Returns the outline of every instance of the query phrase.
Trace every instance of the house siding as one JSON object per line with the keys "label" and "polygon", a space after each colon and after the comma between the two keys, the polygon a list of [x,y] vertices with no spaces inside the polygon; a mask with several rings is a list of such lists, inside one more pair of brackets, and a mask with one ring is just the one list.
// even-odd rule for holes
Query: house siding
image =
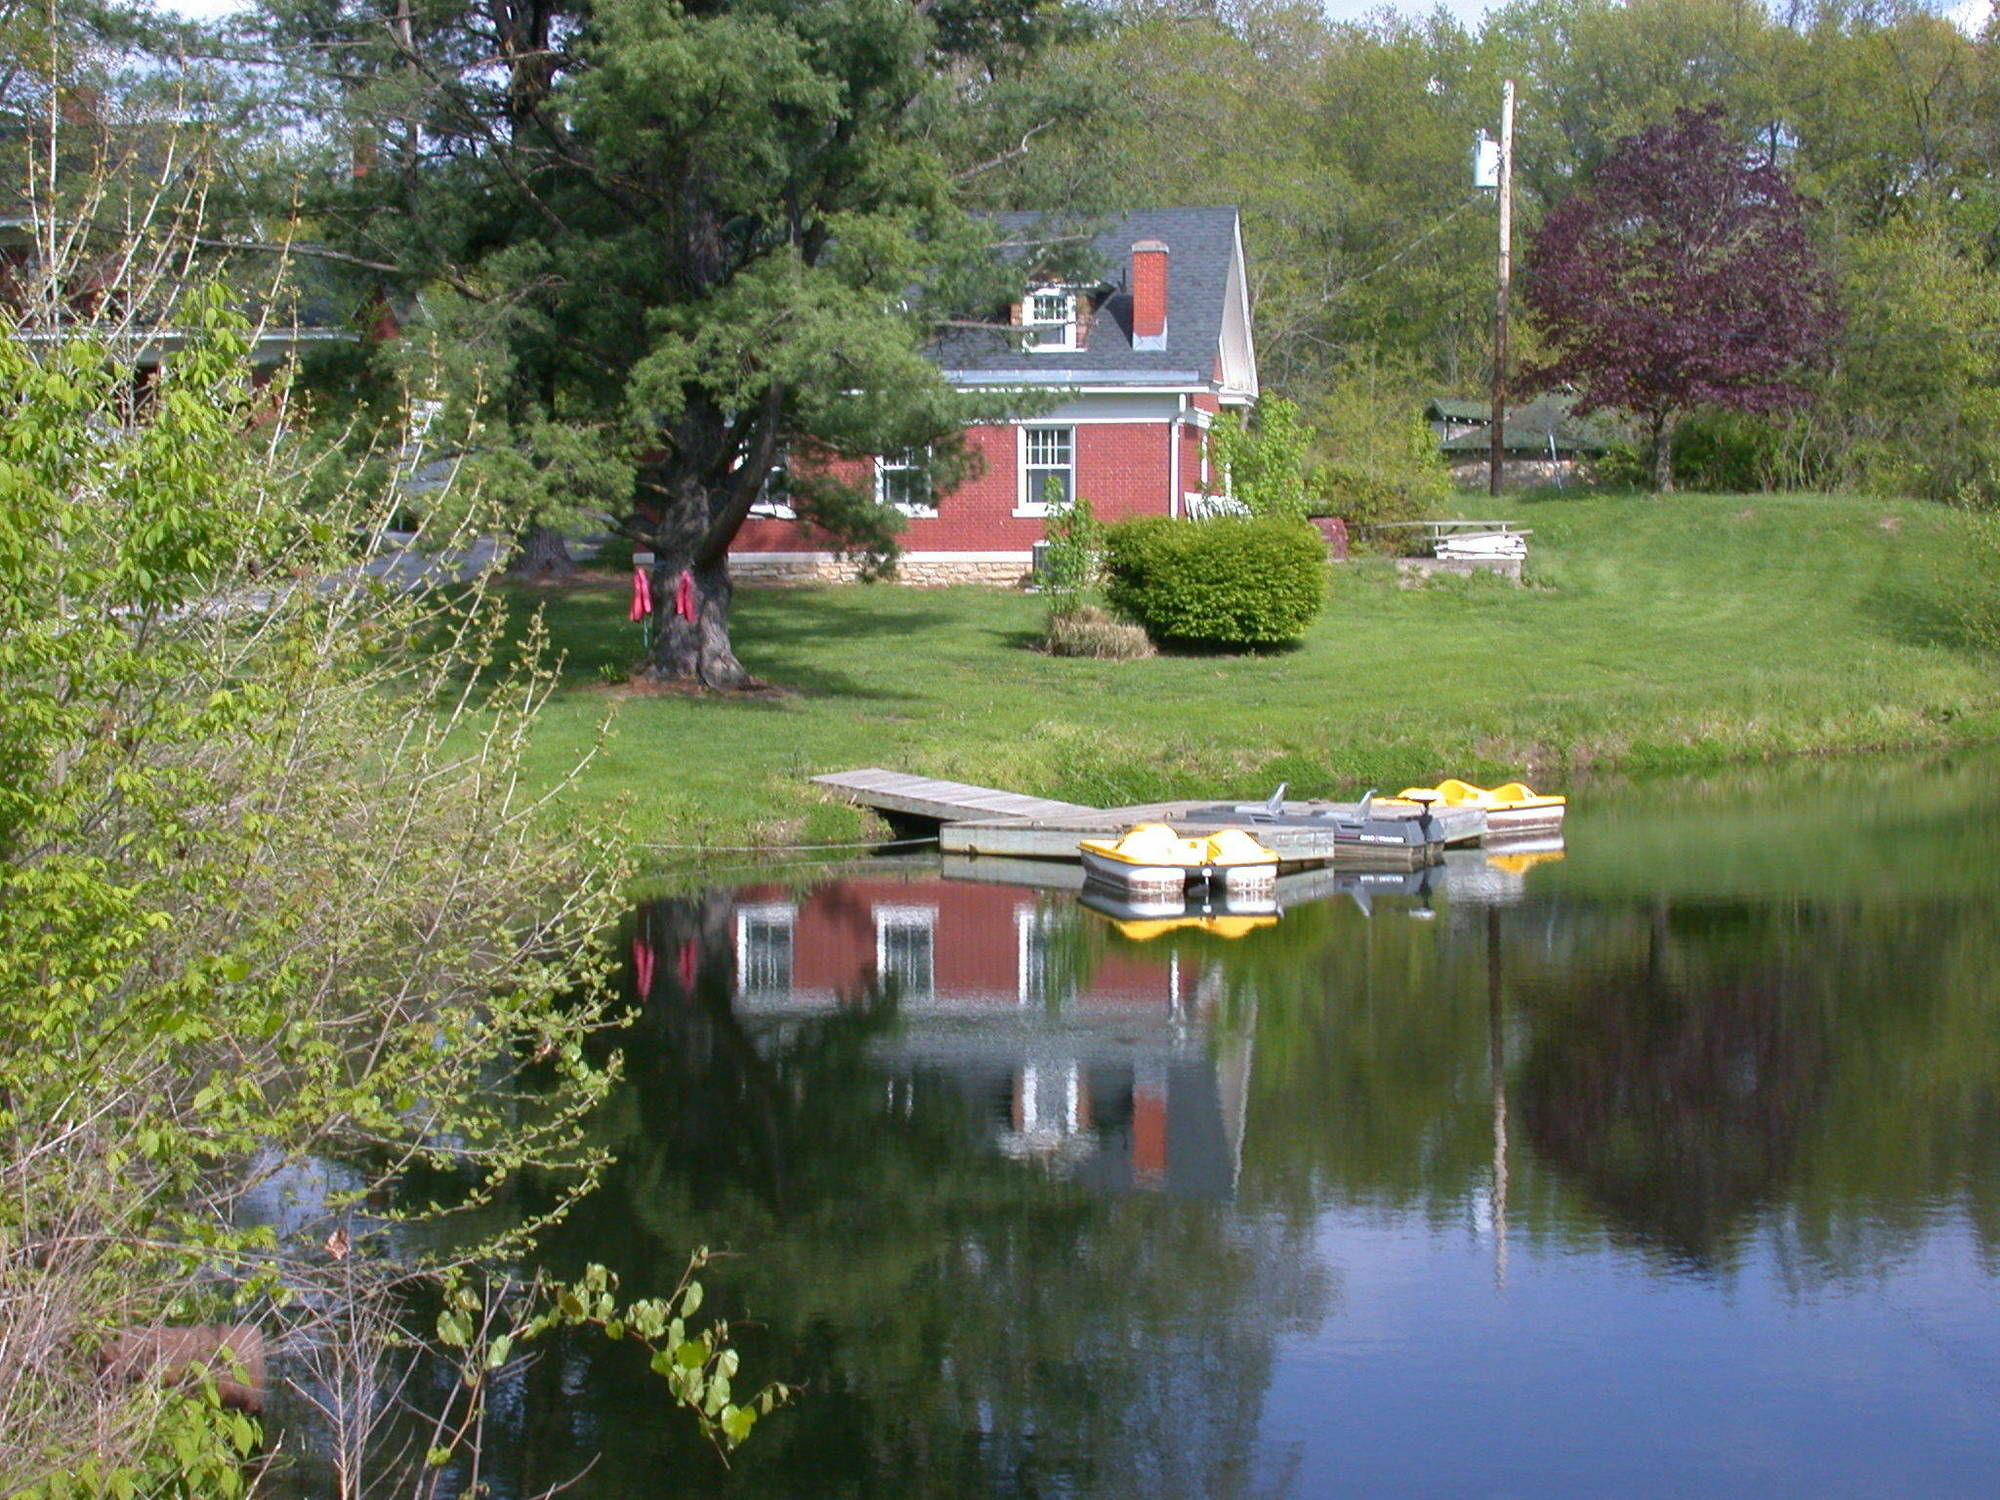
{"label": "house siding", "polygon": [[[905,556],[898,573],[907,581],[1017,583],[1026,575],[1034,544],[1046,535],[1043,516],[1025,512],[1019,428],[1072,426],[1075,492],[1088,499],[1102,521],[1178,513],[1174,495],[1172,446],[1180,431],[1182,490],[1198,489],[1203,434],[1189,422],[1176,426],[1177,398],[1157,395],[1143,402],[1085,398],[1018,424],[969,428],[965,439],[974,456],[972,478],[937,500],[936,514],[909,517],[899,539]],[[753,517],[745,523],[732,548],[732,567],[743,577],[835,581],[852,577],[856,566],[834,557],[811,529],[793,520]],[[867,489],[875,483],[872,460],[834,460],[825,470],[841,481]]]}

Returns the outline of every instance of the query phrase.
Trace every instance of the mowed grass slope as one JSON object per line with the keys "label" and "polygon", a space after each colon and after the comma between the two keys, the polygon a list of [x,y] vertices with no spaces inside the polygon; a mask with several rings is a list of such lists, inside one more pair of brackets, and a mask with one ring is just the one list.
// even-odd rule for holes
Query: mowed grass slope
{"label": "mowed grass slope", "polygon": [[1938,597],[1958,566],[1962,518],[1937,506],[1838,497],[1590,497],[1505,502],[1501,510],[1534,529],[1528,588],[1479,579],[1400,589],[1387,563],[1336,568],[1327,611],[1299,649],[1262,655],[1165,657],[1123,664],[1054,659],[1031,650],[1046,607],[1038,597],[987,589],[914,590],[889,586],[739,591],[734,639],[748,669],[794,695],[748,702],[630,694],[603,681],[638,655],[622,583],[514,597],[518,608],[541,606],[565,660],[564,684],[538,733],[533,770],[552,779],[613,715],[601,752],[563,801],[580,817],[615,811],[641,840],[688,844],[833,841],[867,831],[856,813],[827,804],[806,783],[812,773],[874,764],[1106,805],[1185,795],[1259,796],[1285,778],[1299,795],[1347,795],[1450,775],[1560,783],[1582,769],[1644,770],[1785,755],[1938,744],[2000,736],[2000,682],[1993,659],[1954,644]]}

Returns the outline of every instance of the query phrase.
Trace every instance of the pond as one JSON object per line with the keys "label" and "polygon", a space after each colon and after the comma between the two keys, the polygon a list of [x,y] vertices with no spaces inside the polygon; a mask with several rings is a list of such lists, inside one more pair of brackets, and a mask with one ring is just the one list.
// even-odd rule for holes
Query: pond
{"label": "pond", "polygon": [[625,1045],[630,1077],[597,1126],[618,1165],[549,1246],[553,1266],[607,1261],[634,1294],[670,1286],[696,1243],[734,1251],[705,1281],[737,1329],[744,1376],[804,1386],[724,1471],[625,1349],[575,1337],[523,1376],[492,1433],[486,1469],[505,1494],[529,1495],[581,1472],[569,1495],[1990,1495],[2000,1455],[2000,761],[1984,756],[1921,764],[1822,766],[1599,791],[1579,800],[1561,854],[1460,855],[1429,877],[1346,884],[1269,920],[1212,928],[1117,923],[986,861],[954,880],[922,860],[643,905],[624,937],[649,981]]}

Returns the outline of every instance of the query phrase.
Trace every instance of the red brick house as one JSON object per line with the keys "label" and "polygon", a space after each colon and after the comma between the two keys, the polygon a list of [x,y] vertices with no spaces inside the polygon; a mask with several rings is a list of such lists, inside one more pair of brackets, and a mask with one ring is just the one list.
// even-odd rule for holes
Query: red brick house
{"label": "red brick house", "polygon": [[[910,582],[1020,582],[1043,532],[1049,481],[1067,496],[1084,495],[1102,519],[1184,514],[1209,483],[1209,428],[1219,411],[1255,402],[1258,382],[1239,217],[1234,207],[1153,210],[1133,213],[1097,237],[1095,279],[1058,282],[1024,272],[1019,301],[992,310],[992,329],[956,328],[932,350],[952,384],[961,388],[1038,389],[1056,394],[1056,404],[1038,416],[968,430],[967,440],[976,455],[973,477],[950,493],[930,495],[919,471],[892,455],[839,467],[837,473],[907,512],[900,575]],[[753,513],[733,544],[730,567],[738,577],[840,578],[853,572],[779,502]],[[1003,231],[1030,233],[1034,215],[1001,215]]]}
{"label": "red brick house", "polygon": [[906,1109],[914,1091],[949,1090],[970,1103],[973,1126],[988,1148],[1016,1159],[1037,1160],[1088,1187],[1227,1199],[1233,1193],[1240,1161],[1252,1060],[1248,1024],[1221,1016],[1213,963],[1167,939],[1108,942],[1081,973],[1060,961],[1058,931],[1067,916],[1099,929],[1103,920],[1029,888],[920,877],[854,878],[804,892],[785,886],[750,886],[734,893],[732,1010],[751,1029],[782,1027],[859,1004],[875,985],[896,995],[899,1023],[871,1048],[888,1075],[885,1108]]}

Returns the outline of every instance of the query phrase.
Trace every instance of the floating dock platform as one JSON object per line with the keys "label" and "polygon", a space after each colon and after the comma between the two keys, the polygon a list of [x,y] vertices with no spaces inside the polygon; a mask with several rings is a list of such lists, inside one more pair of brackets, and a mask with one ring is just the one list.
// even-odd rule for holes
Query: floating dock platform
{"label": "floating dock platform", "polygon": [[[1241,817],[1218,817],[1215,799],[1185,800],[1106,809],[1022,795],[961,783],[870,768],[815,776],[811,780],[845,800],[898,818],[937,822],[940,848],[946,856],[999,856],[1012,859],[1075,862],[1080,839],[1115,836],[1139,822],[1165,822],[1185,837],[1197,837],[1231,827],[1247,828],[1291,870],[1338,864],[1349,869],[1410,869],[1439,861],[1441,845],[1385,846],[1337,842],[1332,826],[1252,820],[1249,808],[1265,814],[1265,804],[1249,804]],[[1477,844],[1486,837],[1486,813],[1476,808],[1446,808],[1431,813],[1447,845]],[[1354,815],[1360,804],[1288,800],[1276,810],[1283,819],[1333,812]],[[1376,807],[1375,816],[1394,816],[1391,809]]]}

